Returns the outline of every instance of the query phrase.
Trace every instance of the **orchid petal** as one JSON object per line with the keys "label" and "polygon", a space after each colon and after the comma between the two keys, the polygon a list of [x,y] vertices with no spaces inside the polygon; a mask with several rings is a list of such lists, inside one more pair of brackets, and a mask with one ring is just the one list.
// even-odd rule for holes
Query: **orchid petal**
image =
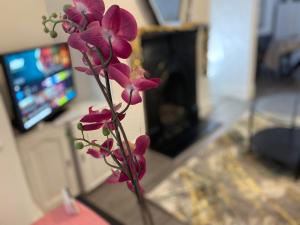
{"label": "orchid petal", "polygon": [[118,103],[120,104],[114,105],[114,110],[117,111],[122,107],[122,103]]}
{"label": "orchid petal", "polygon": [[120,7],[116,5],[112,5],[107,11],[104,16],[102,20],[102,26],[106,28],[108,30],[114,32],[112,33],[116,33],[119,31],[120,23]]}
{"label": "orchid petal", "polygon": [[93,75],[92,71],[88,68],[86,67],[74,67],[75,69],[76,70],[80,72],[84,73],[88,75]]}
{"label": "orchid petal", "polygon": [[86,42],[84,41],[80,38],[80,34],[78,33],[73,33],[69,36],[68,41],[68,43],[71,47],[80,51],[81,52],[86,52],[88,51],[88,47],[86,46]]}
{"label": "orchid petal", "polygon": [[137,168],[136,168],[139,174],[138,175],[138,179],[141,180],[142,180],[142,179],[146,173],[146,161],[144,157],[139,157],[138,162]]}
{"label": "orchid petal", "polygon": [[130,180],[128,176],[123,172],[120,173],[119,182],[124,182]]}
{"label": "orchid petal", "polygon": [[[128,180],[127,185],[130,191],[131,190],[134,194],[135,192],[135,188],[131,181],[129,181]],[[143,193],[144,195],[144,189],[138,182],[138,187],[142,195]]]}
{"label": "orchid petal", "polygon": [[120,171],[116,171],[112,170],[112,174],[106,179],[106,183],[113,184],[119,183],[120,173]]}
{"label": "orchid petal", "polygon": [[91,131],[99,129],[103,126],[103,123],[93,123],[91,124],[87,124],[83,125],[83,130],[86,131]]}
{"label": "orchid petal", "polygon": [[114,80],[118,83],[123,87],[125,87],[129,85],[130,83],[129,77],[127,76],[127,72],[124,65],[125,65],[124,63],[121,67],[120,65],[118,66],[112,65],[108,67],[108,71],[110,78]]}
{"label": "orchid petal", "polygon": [[141,79],[134,80],[133,83],[136,88],[140,91],[143,91],[156,88],[158,87],[160,83],[160,79],[158,78],[154,78],[150,79],[140,78]]}
{"label": "orchid petal", "polygon": [[113,67],[121,72],[129,78],[131,71],[130,67],[127,65],[123,63],[115,63],[111,65]]}
{"label": "orchid petal", "polygon": [[116,34],[121,38],[123,38],[129,41],[131,41],[135,39],[137,35],[137,23],[133,15],[124,9],[121,8],[120,11],[120,25],[119,32]]}
{"label": "orchid petal", "polygon": [[76,7],[68,7],[65,11],[65,15],[67,18],[68,19],[74,22],[79,25],[80,25],[84,18],[82,14],[78,11]]}
{"label": "orchid petal", "polygon": [[82,39],[83,40],[90,44],[100,48],[103,52],[106,52],[106,54],[109,54],[109,46],[108,42],[104,39],[102,32],[102,29],[99,21],[95,21],[90,23],[85,31],[81,32],[81,35],[80,35]]}
{"label": "orchid petal", "polygon": [[[76,32],[77,30],[76,28],[71,25],[71,24],[67,22],[63,22],[62,25],[62,27],[65,32],[70,34]],[[63,19],[67,19],[67,18],[66,14],[63,18]]]}
{"label": "orchid petal", "polygon": [[82,11],[87,14],[88,18],[90,19],[94,19],[101,20],[103,16],[105,10],[105,6],[103,1],[101,0],[73,0],[74,3],[79,11]]}
{"label": "orchid petal", "polygon": [[120,161],[122,161],[120,162],[124,161],[124,158],[122,153],[120,149],[117,149],[113,151],[114,156]]}
{"label": "orchid petal", "polygon": [[[87,67],[75,67],[76,70],[80,72],[82,72],[88,75],[94,75],[93,71],[89,68]],[[100,73],[102,70],[102,66],[94,66],[94,69],[97,74],[101,74]]]}
{"label": "orchid petal", "polygon": [[130,44],[126,40],[119,38],[114,38],[112,42],[112,46],[114,51],[116,55],[117,56],[121,58],[126,59],[129,57],[132,52],[132,48]]}
{"label": "orchid petal", "polygon": [[112,122],[106,122],[104,125],[104,127],[110,130],[112,130],[112,131],[116,129],[115,124]]}
{"label": "orchid petal", "polygon": [[136,140],[135,145],[136,146],[134,152],[134,154],[139,155],[144,155],[146,151],[149,146],[150,142],[150,140],[149,136],[145,135],[143,135],[139,136]]}
{"label": "orchid petal", "polygon": [[110,112],[102,112],[102,111],[99,113],[93,113],[85,115],[80,121],[80,122],[87,123],[100,122],[111,119],[111,117],[112,117]]}
{"label": "orchid petal", "polygon": [[130,99],[130,93],[132,89],[125,89],[122,93],[122,98],[125,102],[129,104],[130,103],[132,105],[138,104],[138,103],[142,102],[142,98],[139,93],[138,91],[134,90],[133,90],[131,98],[131,102]]}
{"label": "orchid petal", "polygon": [[123,114],[118,114],[118,119],[121,121],[124,119],[126,114],[122,113]]}
{"label": "orchid petal", "polygon": [[95,113],[99,113],[99,110],[93,110],[93,106],[90,106],[89,108],[89,112],[90,114]]}
{"label": "orchid petal", "polygon": [[106,156],[110,155],[111,154],[107,151],[110,151],[112,149],[113,145],[113,139],[111,138],[109,138],[102,144],[100,149],[101,153],[102,154]]}
{"label": "orchid petal", "polygon": [[100,65],[102,64],[100,59],[96,51],[96,48],[90,48],[88,52],[87,53],[89,57],[95,65]]}
{"label": "orchid petal", "polygon": [[100,152],[94,149],[88,149],[87,154],[88,154],[94,157],[95,158],[101,158],[101,156]]}
{"label": "orchid petal", "polygon": [[[88,52],[87,53],[89,58],[94,65],[94,69],[96,68],[97,73],[101,75],[103,74],[102,71],[103,71],[102,62],[95,48],[91,49],[90,48]],[[118,64],[119,62],[119,61],[116,56],[112,56],[110,63],[113,64]],[[108,60],[108,51],[104,52],[102,52],[104,59],[104,60]],[[83,61],[85,65],[89,65],[88,64],[85,58],[83,58]]]}

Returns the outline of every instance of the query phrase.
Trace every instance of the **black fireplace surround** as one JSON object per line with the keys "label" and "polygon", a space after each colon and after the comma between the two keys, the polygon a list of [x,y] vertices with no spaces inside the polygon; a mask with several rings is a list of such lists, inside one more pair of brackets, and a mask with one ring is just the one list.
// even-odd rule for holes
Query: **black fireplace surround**
{"label": "black fireplace surround", "polygon": [[197,28],[189,30],[179,31],[152,32],[143,34],[141,40],[142,47],[143,65],[148,72],[150,77],[157,77],[161,78],[161,84],[159,88],[145,93],[145,105],[147,132],[151,138],[151,148],[165,154],[171,156],[175,156],[179,153],[197,137],[199,124],[198,113],[198,109],[196,97],[196,46]]}

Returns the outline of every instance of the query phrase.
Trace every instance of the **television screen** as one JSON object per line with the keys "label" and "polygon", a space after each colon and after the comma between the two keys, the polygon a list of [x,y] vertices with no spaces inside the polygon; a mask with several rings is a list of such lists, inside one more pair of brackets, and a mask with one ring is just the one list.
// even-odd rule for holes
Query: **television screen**
{"label": "television screen", "polygon": [[37,124],[38,122],[55,113],[62,107],[75,98],[76,94],[73,84],[71,60],[67,44],[58,44],[50,46],[27,50],[14,53],[10,53],[2,56],[2,60],[15,111],[16,119],[22,130],[27,130]]}

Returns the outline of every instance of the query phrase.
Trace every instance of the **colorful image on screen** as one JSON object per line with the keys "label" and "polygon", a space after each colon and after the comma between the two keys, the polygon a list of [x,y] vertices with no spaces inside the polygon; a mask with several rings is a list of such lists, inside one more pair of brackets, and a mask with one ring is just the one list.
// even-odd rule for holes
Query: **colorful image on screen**
{"label": "colorful image on screen", "polygon": [[71,60],[67,44],[52,45],[54,46],[32,49],[16,53],[8,54],[3,57],[6,74],[14,99],[17,110],[24,129],[29,129],[41,120],[45,118],[70,101],[75,98],[76,94],[73,85]]}

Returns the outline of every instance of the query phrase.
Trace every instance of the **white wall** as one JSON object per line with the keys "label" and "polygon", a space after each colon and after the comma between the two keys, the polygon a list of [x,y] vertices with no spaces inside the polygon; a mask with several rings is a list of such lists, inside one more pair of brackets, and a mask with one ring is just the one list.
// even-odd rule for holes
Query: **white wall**
{"label": "white wall", "polygon": [[[42,45],[48,44],[52,42],[42,31],[41,16],[47,13],[46,7],[43,1],[37,0],[28,0],[24,1],[16,0],[12,0],[8,2],[6,1],[0,1],[0,10],[1,8],[0,19],[1,22],[0,27],[1,32],[0,39],[0,54],[2,53],[9,52],[32,47]],[[0,67],[0,92],[3,92],[5,101],[6,105],[9,103],[8,99],[9,99],[2,69]]]}
{"label": "white wall", "polygon": [[41,16],[47,13],[45,5],[43,1],[37,0],[28,0],[24,1],[16,0],[12,0],[10,1],[0,1],[0,6],[1,10],[0,17],[1,24],[0,25],[1,30],[0,43],[0,53],[22,49],[32,47],[49,43],[52,41],[46,37],[42,31]]}
{"label": "white wall", "polygon": [[254,86],[254,75],[256,51],[257,34],[257,17],[258,9],[257,0],[250,1],[232,0],[211,0],[211,7],[209,43],[209,49],[208,58],[209,56],[208,70],[209,82],[214,103],[218,103],[225,97],[230,97],[244,100],[249,98],[252,94]]}
{"label": "white wall", "polygon": [[210,7],[210,1],[212,0],[190,0],[191,2],[191,20],[194,22],[205,23],[209,23]]}
{"label": "white wall", "polygon": [[276,13],[275,22],[274,20],[275,25],[274,38],[277,40],[289,38],[294,37],[292,36],[296,37],[300,35],[300,2],[290,0],[290,1],[285,2],[283,3],[279,3],[276,9]]}
{"label": "white wall", "polygon": [[272,34],[274,31],[274,18],[276,11],[276,5],[278,4],[279,0],[259,0],[259,7],[260,5],[259,13],[260,17],[259,22],[259,35],[272,35]]}
{"label": "white wall", "polygon": [[[10,122],[6,114],[5,108],[2,102],[1,93],[0,96],[0,121],[1,127],[0,134],[0,138],[3,145],[0,151],[0,164],[1,178],[0,197],[1,201],[0,206],[0,224],[22,225],[29,224],[40,214],[33,201],[27,185],[17,152],[11,127]],[[1,24],[0,25],[1,34],[0,39],[0,53],[3,53],[45,44],[51,43],[51,40],[46,37],[41,30],[41,15],[46,14],[46,8],[44,2],[37,0],[27,0],[25,1],[15,0],[8,1],[0,1],[0,6],[1,10],[0,17]],[[0,68],[0,92],[4,92],[5,86],[2,70]],[[9,99],[6,95],[4,99]]]}
{"label": "white wall", "polygon": [[0,225],[29,225],[39,217],[41,216],[41,212],[37,209],[32,199],[25,177],[17,151],[17,150],[13,135],[5,109],[3,104],[1,94],[0,97],[0,122],[1,126],[0,133],[0,176],[1,180],[0,191]]}

